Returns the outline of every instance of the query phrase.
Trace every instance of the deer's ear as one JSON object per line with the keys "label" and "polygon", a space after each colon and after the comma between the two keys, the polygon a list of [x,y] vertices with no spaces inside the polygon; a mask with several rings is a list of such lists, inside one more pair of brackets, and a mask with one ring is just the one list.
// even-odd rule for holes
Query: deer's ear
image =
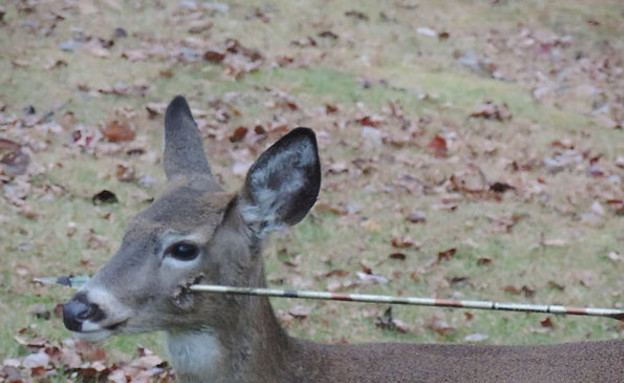
{"label": "deer's ear", "polygon": [[171,102],[166,110],[165,119],[165,146],[164,151],[163,164],[166,175],[169,180],[181,175],[201,175],[213,178],[204,151],[201,136],[185,98],[181,96],[177,96]]}
{"label": "deer's ear", "polygon": [[264,232],[277,229],[285,225],[293,225],[301,221],[316,201],[320,187],[321,175],[316,139],[313,130],[306,128],[297,128],[290,132],[264,152],[252,166],[248,172],[244,186],[240,193],[240,209],[243,219],[252,227]]}

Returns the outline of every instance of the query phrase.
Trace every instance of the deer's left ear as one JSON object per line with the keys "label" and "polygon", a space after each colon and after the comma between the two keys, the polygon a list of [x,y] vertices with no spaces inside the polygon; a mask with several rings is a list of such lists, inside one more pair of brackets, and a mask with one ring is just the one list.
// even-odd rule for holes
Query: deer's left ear
{"label": "deer's left ear", "polygon": [[315,203],[320,189],[321,173],[316,140],[314,132],[307,128],[298,128],[291,131],[263,153],[253,165],[248,172],[244,186],[240,193],[240,212],[247,224],[263,232],[277,229],[285,225],[293,225],[301,221]]}

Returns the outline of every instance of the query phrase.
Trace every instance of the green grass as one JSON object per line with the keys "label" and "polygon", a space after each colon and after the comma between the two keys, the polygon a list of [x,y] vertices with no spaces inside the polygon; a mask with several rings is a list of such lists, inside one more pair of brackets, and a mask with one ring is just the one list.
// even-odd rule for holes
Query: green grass
{"label": "green grass", "polygon": [[[123,151],[110,157],[72,148],[69,130],[56,131],[0,125],[0,136],[31,145],[33,167],[24,201],[39,217],[27,219],[5,198],[0,199],[0,254],[4,260],[0,272],[0,308],[5,313],[0,324],[0,359],[26,354],[12,338],[21,329],[58,341],[70,336],[57,316],[43,321],[28,313],[34,305],[42,304],[50,310],[73,294],[66,288],[31,284],[32,277],[93,273],[115,252],[129,219],[148,205],[136,195],[157,196],[164,184],[161,164],[162,118],[148,119],[143,107],[150,102],[167,102],[176,94],[185,94],[194,108],[208,112],[206,120],[217,127],[203,131],[220,137],[204,142],[214,170],[230,191],[240,186],[244,177],[232,174],[233,162],[251,159],[278,136],[254,144],[231,144],[227,138],[237,126],[312,126],[319,132],[319,144],[324,170],[336,162],[346,163],[349,173],[325,174],[319,202],[335,206],[355,206],[355,213],[344,216],[315,210],[303,223],[269,241],[265,255],[269,283],[295,288],[324,289],[333,283],[355,281],[363,260],[390,283],[353,288],[354,292],[616,307],[621,306],[622,264],[606,257],[611,250],[623,255],[622,218],[609,211],[597,226],[581,220],[594,201],[622,198],[622,187],[601,178],[591,178],[583,167],[551,175],[538,164],[557,150],[552,142],[569,140],[577,150],[601,156],[600,166],[624,178],[612,161],[622,152],[622,131],[600,126],[587,99],[574,95],[538,102],[530,95],[533,84],[519,76],[514,82],[497,81],[459,66],[453,58],[454,50],[485,51],[493,28],[502,36],[517,36],[520,21],[526,28],[572,36],[572,50],[581,50],[592,57],[601,55],[605,38],[616,48],[622,47],[621,3],[604,0],[600,6],[581,2],[501,2],[497,6],[475,1],[419,3],[416,10],[403,10],[374,0],[356,4],[331,2],[319,7],[311,3],[279,1],[267,6],[264,1],[233,4],[228,14],[213,16],[213,30],[199,37],[186,32],[185,20],[175,14],[176,2],[137,10],[125,2],[121,12],[103,4],[95,18],[71,8],[50,38],[24,31],[19,24],[30,17],[46,24],[46,3],[33,15],[19,13],[9,5],[0,44],[0,101],[7,106],[3,116],[20,117],[25,106],[33,105],[39,114],[63,105],[50,120],[58,122],[66,111],[74,112],[78,124],[100,127],[115,118],[115,108],[132,108],[138,141],[145,143],[146,155],[129,157]],[[617,338],[623,329],[605,319],[553,317],[554,328],[542,328],[543,315],[473,311],[469,321],[463,311],[413,307],[394,307],[394,317],[412,326],[409,334],[381,330],[374,325],[387,306],[328,302],[300,302],[272,299],[278,311],[300,304],[315,306],[310,317],[287,325],[291,334],[319,341],[463,342],[468,334],[486,334],[485,344],[533,344]],[[177,62],[173,57],[135,62],[120,58],[125,49],[143,49],[149,41],[178,46],[190,37],[220,48],[226,38],[236,38],[245,46],[259,49],[270,61],[281,55],[301,59],[300,65],[282,68],[269,64],[237,81],[226,76],[222,65]],[[436,209],[451,192],[443,187],[451,175],[470,170],[468,164],[477,165],[489,180],[521,184],[519,191],[506,193],[500,201],[463,196],[454,211]],[[72,27],[106,39],[118,25],[128,30],[128,38],[117,40],[108,58],[97,58],[84,49],[71,53],[61,52],[55,45],[72,37]],[[130,359],[140,343],[161,352],[158,334],[111,338],[105,345],[113,360]],[[382,115],[382,133],[410,136],[405,146],[371,145],[362,135],[358,117]],[[468,117],[484,100],[507,104],[513,116],[512,121],[487,121]],[[117,181],[114,174],[118,162],[130,163],[140,174],[158,179],[153,189]],[[151,86],[145,97],[104,95],[96,90],[119,82]],[[215,123],[209,100],[226,97],[242,113],[226,123]],[[449,132],[457,134],[447,158],[434,158],[427,146],[433,136]],[[419,130],[411,137],[387,111],[389,102],[398,102]],[[298,100],[298,111],[270,107],[275,97],[267,89],[281,90]],[[93,207],[90,197],[104,188],[118,194],[119,205]],[[504,70],[517,70],[519,58],[508,53],[489,53]],[[513,214],[526,214],[509,233],[497,228],[490,217],[510,218]],[[446,337],[426,328],[434,316],[456,328]],[[448,31],[452,37],[443,41],[415,33],[422,26]],[[410,236],[419,246],[397,250],[389,244],[395,236]],[[406,191],[399,183],[407,174],[428,188]],[[408,212],[424,210],[427,223],[415,225],[404,220]],[[533,298],[508,293],[505,286],[534,288]],[[512,171],[510,164],[534,159],[538,165],[527,171]],[[304,49],[290,43],[311,35],[318,46]],[[438,252],[456,247],[457,253],[450,261],[436,262]],[[347,18],[343,13],[355,9],[368,14],[369,22]],[[373,170],[365,174],[355,169],[354,160],[368,160]],[[530,70],[551,71],[549,60],[535,60]],[[88,248],[90,232],[105,238],[103,246]],[[258,7],[272,19],[267,23],[249,17]],[[69,64],[51,71],[43,68],[57,58]],[[326,29],[341,36],[334,42],[317,36]],[[335,268],[350,272],[345,277],[321,277]],[[565,246],[543,246],[542,240],[564,239]],[[396,250],[406,253],[406,261],[387,259]],[[339,112],[326,116],[324,104],[337,104]],[[468,276],[467,284],[451,285],[450,278]],[[15,58],[30,62],[26,69],[10,64]],[[622,83],[602,87],[615,96]],[[478,258],[491,258],[490,265],[477,266]],[[285,258],[299,264],[295,268],[283,264]],[[91,89],[88,96],[78,90],[79,86]],[[45,190],[61,187],[59,196]],[[397,20],[385,22],[379,12]],[[13,187],[17,181],[7,180],[4,187]],[[587,27],[592,17],[601,24]],[[77,226],[70,236],[70,221]]]}

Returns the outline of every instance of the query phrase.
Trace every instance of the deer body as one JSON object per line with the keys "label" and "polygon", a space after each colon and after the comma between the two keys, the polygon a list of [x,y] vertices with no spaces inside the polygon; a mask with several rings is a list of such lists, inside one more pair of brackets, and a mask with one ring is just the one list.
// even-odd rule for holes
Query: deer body
{"label": "deer body", "polygon": [[482,346],[391,344],[325,345],[292,338],[281,328],[267,297],[204,294],[190,291],[189,286],[196,283],[264,287],[265,281],[261,252],[263,239],[273,230],[298,223],[315,203],[320,186],[320,168],[315,138],[311,130],[303,128],[294,129],[261,155],[249,171],[243,188],[237,193],[225,193],[212,175],[204,153],[200,135],[183,97],[176,97],[169,106],[165,118],[165,147],[163,163],[168,182],[166,190],[152,205],[132,220],[118,252],[64,307],[64,321],[67,328],[82,337],[96,341],[118,333],[166,331],[170,358],[180,382],[252,383],[441,382],[566,382],[624,382],[624,341],[574,343],[546,346]]}

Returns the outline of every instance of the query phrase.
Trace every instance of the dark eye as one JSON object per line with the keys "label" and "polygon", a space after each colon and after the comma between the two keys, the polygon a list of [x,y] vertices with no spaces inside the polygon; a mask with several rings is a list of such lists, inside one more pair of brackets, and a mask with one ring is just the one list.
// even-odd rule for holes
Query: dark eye
{"label": "dark eye", "polygon": [[198,256],[199,252],[199,247],[193,243],[187,242],[179,242],[172,245],[165,251],[165,255],[170,256],[176,259],[183,261],[190,261],[194,259]]}

